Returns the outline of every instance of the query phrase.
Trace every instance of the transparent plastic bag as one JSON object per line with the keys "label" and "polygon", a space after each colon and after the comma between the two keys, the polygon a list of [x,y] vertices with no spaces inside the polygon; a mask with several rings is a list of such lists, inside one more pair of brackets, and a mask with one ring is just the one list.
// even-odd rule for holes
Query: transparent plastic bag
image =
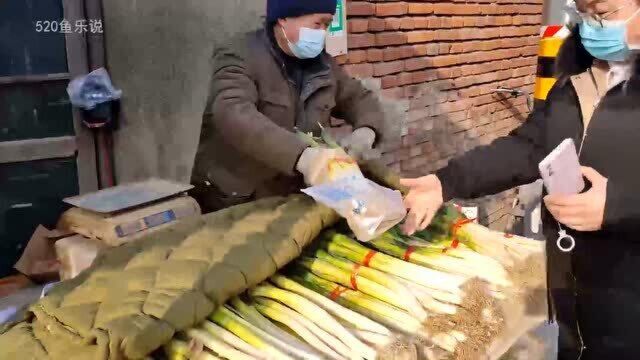
{"label": "transparent plastic bag", "polygon": [[333,209],[346,219],[349,226],[358,240],[365,242],[372,240],[397,224],[406,216],[406,211],[401,193],[379,185],[359,174],[353,176],[342,177],[336,180],[302,190],[306,194],[323,204]]}
{"label": "transparent plastic bag", "polygon": [[122,91],[114,87],[107,71],[103,68],[99,68],[86,75],[75,78],[68,84],[67,91],[72,104],[77,107],[81,108],[85,110],[90,110],[103,103],[119,99],[122,95]]}

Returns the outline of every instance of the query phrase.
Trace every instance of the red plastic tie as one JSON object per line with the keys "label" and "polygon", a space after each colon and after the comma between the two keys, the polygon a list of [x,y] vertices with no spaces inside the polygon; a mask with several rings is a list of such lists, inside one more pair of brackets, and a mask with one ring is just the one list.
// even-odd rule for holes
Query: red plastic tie
{"label": "red plastic tie", "polygon": [[336,301],[342,294],[348,290],[347,288],[339,286],[338,286],[329,294],[329,298],[334,301]]}
{"label": "red plastic tie", "polygon": [[354,264],[353,270],[350,277],[350,281],[353,289],[357,291],[358,290],[357,279],[358,273],[361,266],[360,264]]}
{"label": "red plastic tie", "polygon": [[374,250],[370,250],[364,258],[362,264],[366,267],[370,267],[370,262],[372,259],[377,253],[378,252]]}
{"label": "red plastic tie", "polygon": [[413,246],[409,246],[404,254],[403,259],[406,261],[410,261],[410,258],[413,252],[415,252],[416,248]]}
{"label": "red plastic tie", "polygon": [[463,226],[467,224],[472,223],[476,220],[474,219],[460,219],[453,224],[451,228],[452,235],[455,242],[457,239],[457,233],[459,229]]}
{"label": "red plastic tie", "polygon": [[458,220],[452,225],[451,230],[452,235],[453,239],[452,242],[451,247],[445,247],[442,252],[445,253],[451,248],[456,249],[459,247],[460,242],[458,238],[457,237],[457,233],[460,228],[465,225],[471,223],[475,221],[475,219],[461,219],[459,220]]}

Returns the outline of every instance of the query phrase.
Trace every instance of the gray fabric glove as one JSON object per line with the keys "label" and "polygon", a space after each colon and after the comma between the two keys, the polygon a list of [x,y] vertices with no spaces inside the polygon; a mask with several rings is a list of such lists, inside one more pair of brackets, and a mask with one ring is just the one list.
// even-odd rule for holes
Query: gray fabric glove
{"label": "gray fabric glove", "polygon": [[382,155],[380,151],[373,148],[373,144],[375,143],[376,135],[372,129],[367,127],[363,127],[357,129],[351,134],[342,139],[339,143],[351,157],[360,160],[370,160],[378,158]]}

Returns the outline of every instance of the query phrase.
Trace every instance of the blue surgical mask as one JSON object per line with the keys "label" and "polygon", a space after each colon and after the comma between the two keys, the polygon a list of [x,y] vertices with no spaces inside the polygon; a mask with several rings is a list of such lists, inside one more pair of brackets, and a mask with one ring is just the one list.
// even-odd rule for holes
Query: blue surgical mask
{"label": "blue surgical mask", "polygon": [[595,58],[606,61],[624,61],[628,59],[631,53],[626,39],[627,23],[637,15],[640,10],[627,20],[609,21],[603,20],[601,25],[592,19],[584,19],[579,25],[579,30],[582,44],[589,53]]}
{"label": "blue surgical mask", "polygon": [[[288,46],[295,57],[302,59],[309,59],[314,58],[321,54],[325,46],[326,37],[327,33],[326,30],[305,28],[307,27],[301,27],[299,33],[299,39],[296,43],[292,43],[287,38]],[[286,33],[284,32],[286,39]]]}

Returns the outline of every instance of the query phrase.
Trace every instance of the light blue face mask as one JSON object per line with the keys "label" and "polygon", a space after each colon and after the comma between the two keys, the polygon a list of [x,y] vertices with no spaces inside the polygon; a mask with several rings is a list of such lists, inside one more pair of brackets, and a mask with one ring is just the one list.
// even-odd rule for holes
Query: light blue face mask
{"label": "light blue face mask", "polygon": [[[287,37],[287,41],[290,49],[294,56],[301,59],[309,59],[317,57],[324,50],[327,32],[326,30],[314,29],[303,27],[301,27],[299,33],[299,40],[295,43],[290,42]],[[286,39],[286,33],[284,32]]]}
{"label": "light blue face mask", "polygon": [[631,53],[626,39],[627,23],[640,13],[640,9],[627,20],[611,21],[603,20],[602,25],[596,24],[594,20],[590,19],[584,19],[579,25],[579,30],[582,44],[589,53],[595,58],[606,61],[624,61],[628,59]]}

